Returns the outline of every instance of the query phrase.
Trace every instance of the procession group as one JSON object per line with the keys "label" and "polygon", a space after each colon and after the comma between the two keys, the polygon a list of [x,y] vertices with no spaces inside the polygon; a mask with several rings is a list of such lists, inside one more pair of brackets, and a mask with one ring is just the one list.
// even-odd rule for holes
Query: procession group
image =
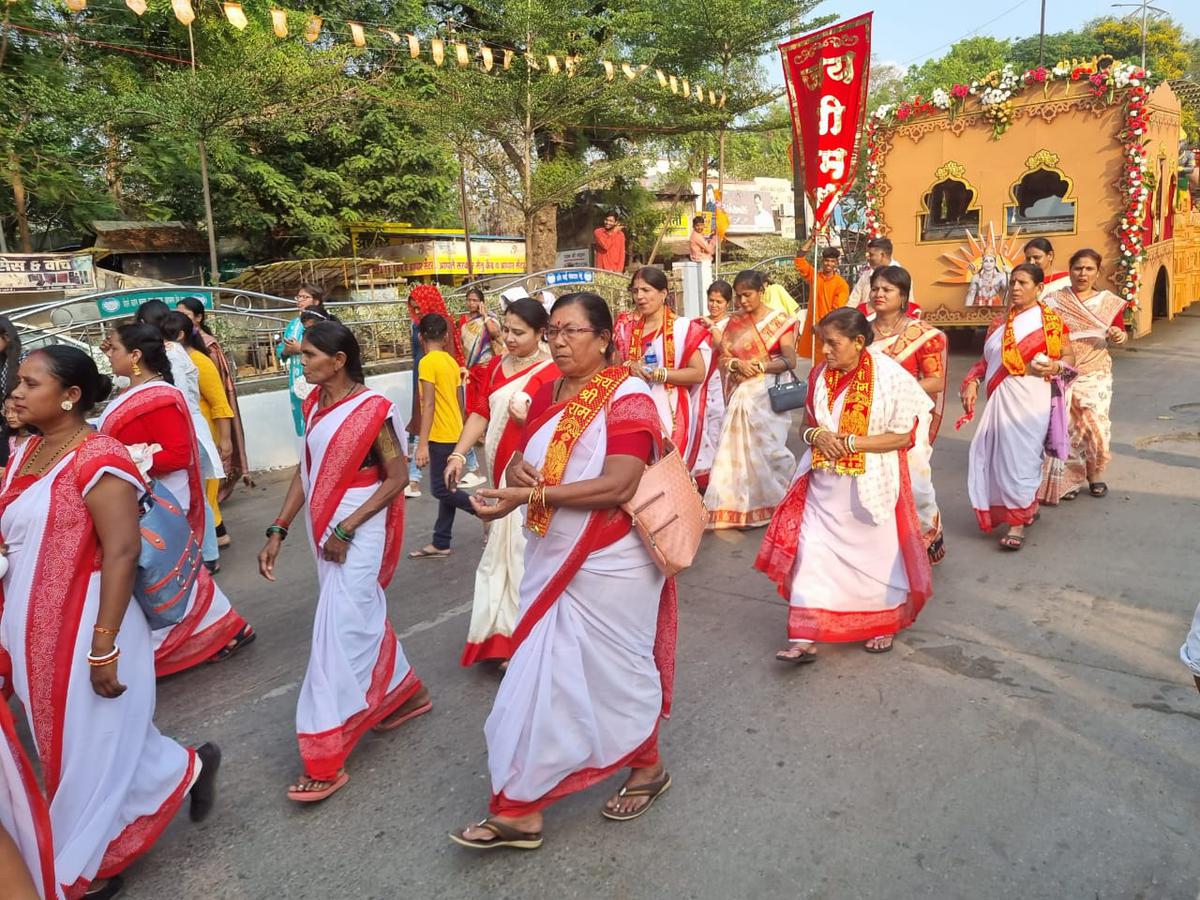
{"label": "procession group", "polygon": [[[621,506],[631,500],[647,467],[675,449],[701,487],[710,530],[765,528],[756,563],[788,601],[787,644],[775,657],[786,664],[814,663],[820,642],[861,642],[869,653],[886,653],[932,594],[932,569],[947,553],[931,470],[947,385],[947,336],[921,320],[909,273],[892,259],[890,241],[870,244],[868,269],[853,289],[838,275],[838,251],[824,250],[819,271],[799,256],[811,301],[801,323],[787,295],[751,269],[708,289],[708,316],[691,319],[675,313],[662,269],[643,267],[631,279],[632,310],[617,316],[592,292],[544,298],[508,295],[494,313],[478,290],[456,320],[432,285],[414,288],[409,302],[414,338],[414,409],[404,411],[365,383],[359,343],[309,285],[297,294],[298,315],[279,345],[301,440],[300,463],[257,560],[270,581],[291,531],[306,532],[319,586],[308,665],[295,718],[302,770],[285,791],[297,803],[323,802],[349,783],[348,755],[367,730],[388,732],[432,709],[429,693],[410,666],[388,617],[385,591],[403,552],[405,500],[428,482],[439,509],[431,542],[408,553],[413,565],[447,565],[456,512],[479,517],[487,531],[461,663],[496,665],[504,673],[484,729],[492,788],[488,816],[449,835],[469,849],[540,847],[546,806],[628,767],[628,778],[599,811],[615,822],[639,818],[672,785],[657,739],[670,710],[675,667],[676,589]],[[40,782],[21,746],[8,704],[0,704],[0,879],[12,897],[112,898],[122,890],[121,872],[150,848],[185,801],[197,822],[213,807],[221,751],[212,743],[185,749],[154,725],[155,678],[230,658],[256,636],[217,585],[221,488],[245,469],[233,377],[198,304],[149,302],[103,344],[120,392],[86,352],[60,345],[21,354],[16,330],[0,319],[10,452],[0,494],[0,568],[4,568],[0,645],[0,683],[25,716],[40,766]],[[958,390],[965,419],[981,411],[970,449],[969,494],[981,529],[1007,526],[1000,546],[1019,551],[1041,504],[1105,494],[1112,378],[1107,344],[1125,340],[1119,299],[1095,287],[1102,259],[1081,248],[1060,273],[1048,242],[1037,238],[1010,275],[1009,306],[990,327],[981,358]],[[175,498],[205,556],[179,622],[154,629],[133,593],[145,538],[138,526],[148,492]],[[460,487],[480,443],[491,486],[469,495]],[[812,364],[805,390],[792,385],[800,359]],[[798,463],[787,443],[794,426],[804,447]]]}

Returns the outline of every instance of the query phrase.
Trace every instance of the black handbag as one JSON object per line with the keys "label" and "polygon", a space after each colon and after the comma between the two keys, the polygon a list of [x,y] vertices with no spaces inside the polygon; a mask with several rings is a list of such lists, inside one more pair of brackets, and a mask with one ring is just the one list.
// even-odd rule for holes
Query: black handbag
{"label": "black handbag", "polygon": [[768,396],[772,411],[778,414],[783,414],[804,407],[807,399],[807,383],[797,377],[794,369],[788,369],[787,373],[791,375],[791,380],[787,382],[780,382],[783,372],[775,376],[774,384],[768,388]]}

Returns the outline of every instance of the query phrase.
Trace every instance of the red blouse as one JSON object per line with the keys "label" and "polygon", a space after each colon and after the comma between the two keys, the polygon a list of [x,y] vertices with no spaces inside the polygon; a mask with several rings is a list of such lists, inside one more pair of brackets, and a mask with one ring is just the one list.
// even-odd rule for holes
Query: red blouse
{"label": "red blouse", "polygon": [[131,419],[119,432],[112,435],[123,444],[158,443],[163,449],[155,454],[149,475],[159,477],[171,472],[187,469],[194,452],[192,445],[191,421],[183,419],[176,408],[163,406]]}

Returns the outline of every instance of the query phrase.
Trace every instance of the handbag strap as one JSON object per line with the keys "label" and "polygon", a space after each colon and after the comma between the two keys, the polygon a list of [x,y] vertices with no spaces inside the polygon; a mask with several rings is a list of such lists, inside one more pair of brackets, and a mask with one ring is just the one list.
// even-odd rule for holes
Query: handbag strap
{"label": "handbag strap", "polygon": [[780,383],[780,380],[784,374],[791,374],[793,383],[801,383],[793,367],[788,367],[784,373],[777,373],[775,376],[774,383],[777,387]]}

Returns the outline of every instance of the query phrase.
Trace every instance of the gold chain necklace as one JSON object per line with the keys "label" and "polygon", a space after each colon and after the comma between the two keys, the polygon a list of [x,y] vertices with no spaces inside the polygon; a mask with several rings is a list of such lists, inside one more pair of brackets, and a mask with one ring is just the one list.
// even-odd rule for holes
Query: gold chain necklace
{"label": "gold chain necklace", "polygon": [[28,475],[41,476],[49,467],[53,465],[70,449],[77,438],[89,430],[89,426],[84,424],[69,438],[59,448],[50,459],[35,469],[33,467],[34,460],[39,457],[46,445],[44,437],[23,467],[24,474]]}
{"label": "gold chain necklace", "polygon": [[360,385],[357,383],[352,383],[350,390],[337,400],[325,404],[323,408],[329,408],[343,401],[353,395]]}

